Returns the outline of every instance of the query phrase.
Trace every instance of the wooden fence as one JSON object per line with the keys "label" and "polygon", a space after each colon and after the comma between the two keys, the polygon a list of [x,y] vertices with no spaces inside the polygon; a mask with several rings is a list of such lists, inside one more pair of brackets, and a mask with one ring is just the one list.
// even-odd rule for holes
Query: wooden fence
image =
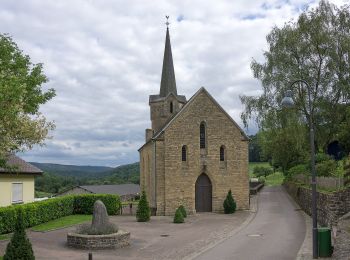
{"label": "wooden fence", "polygon": [[[316,177],[316,182],[318,187],[329,189],[340,189],[344,187],[344,178],[342,177],[336,178],[338,177],[323,177],[319,176],[321,177]],[[310,185],[311,181],[311,177],[300,174],[293,177],[293,178],[298,181],[304,183],[308,185]]]}

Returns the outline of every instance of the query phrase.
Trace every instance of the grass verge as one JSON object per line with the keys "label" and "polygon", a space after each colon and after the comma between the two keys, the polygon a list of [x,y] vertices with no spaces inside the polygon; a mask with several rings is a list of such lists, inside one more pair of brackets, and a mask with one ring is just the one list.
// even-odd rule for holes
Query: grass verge
{"label": "grass verge", "polygon": [[284,179],[284,176],[282,172],[276,172],[272,174],[267,176],[265,180],[265,185],[270,186],[277,186],[282,184]]}
{"label": "grass verge", "polygon": [[0,241],[3,240],[7,240],[11,238],[11,234],[0,234]]}
{"label": "grass verge", "polygon": [[67,216],[38,225],[31,228],[32,229],[30,230],[43,232],[62,228],[68,227],[85,222],[93,220],[92,219],[92,215],[69,215],[71,216]]}

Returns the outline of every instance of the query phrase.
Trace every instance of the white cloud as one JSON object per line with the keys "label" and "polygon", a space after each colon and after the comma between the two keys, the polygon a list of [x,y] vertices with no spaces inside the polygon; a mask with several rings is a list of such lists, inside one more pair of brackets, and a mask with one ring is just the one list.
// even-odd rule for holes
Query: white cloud
{"label": "white cloud", "polygon": [[[274,25],[280,26],[298,15],[306,5],[315,6],[319,2],[302,0],[232,1],[115,1],[111,0],[97,1],[80,0],[70,1],[45,1],[41,0],[15,1],[5,0],[0,3],[0,32],[10,34],[24,52],[30,55],[34,63],[42,62],[46,73],[50,80],[44,87],[57,89],[57,97],[40,108],[48,119],[56,121],[57,129],[51,134],[55,137],[47,142],[47,146],[43,148],[38,147],[22,156],[27,160],[45,162],[115,166],[121,164],[138,161],[138,149],[144,141],[144,129],[150,126],[148,99],[148,95],[156,94],[159,90],[165,35],[165,15],[170,15],[170,30],[178,92],[189,97],[201,86],[205,86],[239,124],[241,124],[239,115],[243,108],[238,98],[240,94],[259,94],[259,82],[254,79],[250,70],[251,58],[262,60],[262,54],[266,46],[265,37]],[[333,1],[339,5],[346,3],[340,1]]]}

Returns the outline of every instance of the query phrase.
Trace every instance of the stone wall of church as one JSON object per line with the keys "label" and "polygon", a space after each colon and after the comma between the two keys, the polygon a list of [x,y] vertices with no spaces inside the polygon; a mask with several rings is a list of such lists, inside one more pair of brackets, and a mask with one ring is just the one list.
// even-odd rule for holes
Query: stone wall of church
{"label": "stone wall of church", "polygon": [[151,187],[153,186],[152,183],[151,173],[152,171],[152,142],[151,142],[144,146],[140,152],[140,185],[141,191],[145,191],[149,202],[150,201],[151,201],[152,196],[152,192]]}
{"label": "stone wall of church", "polygon": [[[200,174],[204,173],[208,175],[212,183],[212,208],[214,212],[223,212],[223,202],[230,188],[237,203],[238,209],[249,209],[249,203],[248,158],[248,142],[244,141],[239,129],[231,121],[208,96],[205,92],[201,92],[192,102],[176,119],[166,130],[164,136],[164,166],[165,178],[164,182],[165,186],[165,215],[173,215],[177,207],[182,204],[191,213],[195,212],[195,184],[197,179]],[[199,126],[203,120],[206,124],[206,129],[207,143],[205,152],[201,151],[199,143]],[[183,145],[187,145],[188,151],[188,160],[185,164],[181,159],[181,149]],[[220,162],[220,145],[226,146],[226,163]]]}
{"label": "stone wall of church", "polygon": [[156,159],[156,193],[157,211],[157,215],[164,215],[165,213],[165,183],[164,162],[164,141],[160,140],[157,140],[156,143],[155,147]]}

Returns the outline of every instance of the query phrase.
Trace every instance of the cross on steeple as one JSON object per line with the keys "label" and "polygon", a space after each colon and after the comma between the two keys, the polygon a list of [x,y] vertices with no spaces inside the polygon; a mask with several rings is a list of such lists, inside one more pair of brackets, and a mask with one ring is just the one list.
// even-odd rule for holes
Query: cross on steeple
{"label": "cross on steeple", "polygon": [[169,30],[168,26],[170,23],[168,22],[169,16],[166,16],[167,21],[166,23],[167,27],[166,34],[165,46],[163,62],[162,75],[161,79],[160,94],[161,97],[165,97],[170,93],[174,93],[172,94],[177,95],[176,83],[174,69],[172,54],[170,40]]}
{"label": "cross on steeple", "polygon": [[168,29],[169,24],[170,24],[168,20],[169,18],[169,16],[165,16],[166,18],[166,23],[165,23]]}

